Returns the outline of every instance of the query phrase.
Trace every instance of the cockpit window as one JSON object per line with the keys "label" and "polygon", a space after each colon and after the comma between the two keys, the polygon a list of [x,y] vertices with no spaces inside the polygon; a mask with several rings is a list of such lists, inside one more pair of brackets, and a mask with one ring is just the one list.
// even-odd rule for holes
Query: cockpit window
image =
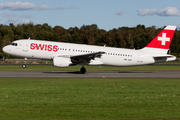
{"label": "cockpit window", "polygon": [[9,45],[16,46],[17,46],[17,43],[12,43]]}

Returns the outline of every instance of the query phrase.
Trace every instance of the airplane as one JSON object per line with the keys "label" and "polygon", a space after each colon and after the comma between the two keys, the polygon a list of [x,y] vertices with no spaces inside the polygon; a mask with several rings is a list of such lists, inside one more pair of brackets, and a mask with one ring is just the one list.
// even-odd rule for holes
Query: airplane
{"label": "airplane", "polygon": [[[80,70],[82,74],[86,73],[86,69],[83,65],[113,66],[123,67],[124,66],[134,66],[151,64],[155,63],[159,63],[168,61],[172,61],[176,60],[176,57],[167,53],[175,31],[176,27],[177,26],[166,26],[147,46],[139,50],[131,49],[118,48],[102,46],[89,45],[77,44],[58,42],[45,41],[41,40],[37,40],[27,39],[17,40],[13,42],[9,45],[3,47],[3,52],[10,55],[25,58],[26,61],[28,57],[29,58],[48,60],[52,60],[55,67],[68,67],[72,65],[80,65],[82,66]],[[26,62],[21,66],[26,69]]]}

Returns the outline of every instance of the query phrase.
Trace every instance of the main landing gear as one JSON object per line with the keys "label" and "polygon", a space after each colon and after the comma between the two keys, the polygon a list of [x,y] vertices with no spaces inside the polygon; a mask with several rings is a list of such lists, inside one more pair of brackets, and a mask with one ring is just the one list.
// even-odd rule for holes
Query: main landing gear
{"label": "main landing gear", "polygon": [[22,68],[26,68],[27,58],[24,59],[24,65],[23,63]]}
{"label": "main landing gear", "polygon": [[84,74],[86,73],[86,68],[82,67],[80,70],[81,73]]}

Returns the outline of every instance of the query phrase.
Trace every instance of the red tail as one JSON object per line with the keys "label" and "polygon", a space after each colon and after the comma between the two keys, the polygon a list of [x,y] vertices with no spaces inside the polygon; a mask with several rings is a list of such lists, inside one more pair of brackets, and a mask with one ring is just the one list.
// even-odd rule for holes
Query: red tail
{"label": "red tail", "polygon": [[152,48],[167,49],[169,49],[170,44],[172,40],[176,27],[177,26],[168,26],[162,30],[148,45],[145,47]]}

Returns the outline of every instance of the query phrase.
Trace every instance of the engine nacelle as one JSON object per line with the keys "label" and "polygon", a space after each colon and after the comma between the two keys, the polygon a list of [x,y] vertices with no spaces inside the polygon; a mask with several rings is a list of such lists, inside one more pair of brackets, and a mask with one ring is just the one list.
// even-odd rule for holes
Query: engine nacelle
{"label": "engine nacelle", "polygon": [[53,60],[53,65],[56,67],[70,67],[68,66],[73,63],[71,61],[70,58],[62,57],[61,57],[54,57]]}

